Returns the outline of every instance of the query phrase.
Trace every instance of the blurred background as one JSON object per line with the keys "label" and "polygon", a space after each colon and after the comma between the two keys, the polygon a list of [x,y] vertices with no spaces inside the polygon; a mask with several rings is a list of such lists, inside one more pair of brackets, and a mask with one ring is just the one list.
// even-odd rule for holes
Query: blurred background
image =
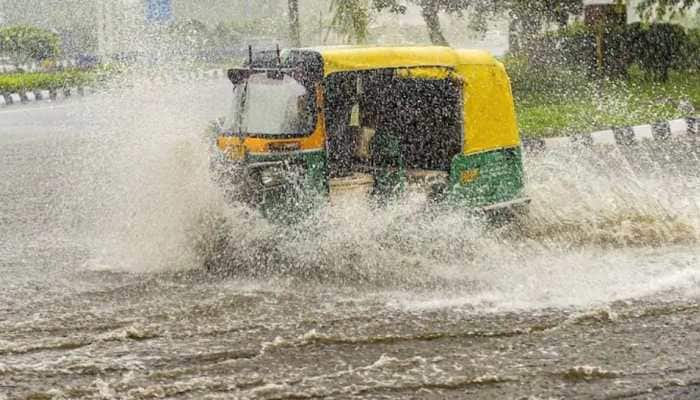
{"label": "blurred background", "polygon": [[556,133],[578,133],[604,127],[644,123],[690,115],[700,106],[700,8],[698,0],[505,0],[69,0],[0,0],[0,94],[37,89],[52,89],[71,85],[96,84],[130,67],[192,69],[223,68],[238,64],[247,54],[247,48],[268,49],[275,47],[350,44],[429,44],[488,49],[501,58],[511,74],[523,131],[530,136],[550,136]]}

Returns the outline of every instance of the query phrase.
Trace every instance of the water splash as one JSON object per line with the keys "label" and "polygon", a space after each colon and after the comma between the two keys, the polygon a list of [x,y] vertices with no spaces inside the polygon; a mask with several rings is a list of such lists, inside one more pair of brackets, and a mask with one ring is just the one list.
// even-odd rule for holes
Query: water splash
{"label": "water splash", "polygon": [[[518,307],[592,303],[660,290],[680,283],[674,276],[694,277],[700,219],[700,179],[697,175],[697,152],[690,146],[675,154],[674,146],[596,149],[554,149],[542,155],[526,158],[527,188],[532,204],[528,218],[507,227],[493,227],[468,212],[438,211],[426,213],[424,199],[417,193],[381,209],[355,199],[324,207],[298,225],[282,226],[270,223],[253,210],[223,202],[221,190],[211,182],[208,169],[209,150],[201,135],[208,122],[223,113],[230,91],[225,81],[174,85],[143,80],[129,88],[117,87],[103,100],[87,107],[86,113],[97,125],[82,175],[93,181],[90,207],[94,207],[93,258],[88,267],[147,272],[170,270],[198,270],[211,261],[228,275],[284,285],[316,285],[385,291],[390,294],[387,301],[400,307]],[[672,250],[674,258],[663,255]]]}

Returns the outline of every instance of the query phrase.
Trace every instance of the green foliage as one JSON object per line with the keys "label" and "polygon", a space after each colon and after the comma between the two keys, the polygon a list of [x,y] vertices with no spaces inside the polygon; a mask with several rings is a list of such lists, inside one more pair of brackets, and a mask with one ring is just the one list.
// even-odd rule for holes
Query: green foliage
{"label": "green foliage", "polygon": [[36,61],[40,61],[57,57],[60,52],[60,38],[55,34],[42,29],[29,26],[14,26],[0,29],[0,53],[9,56],[17,62]]}
{"label": "green foliage", "polygon": [[[567,84],[558,95],[551,96],[544,92],[533,91],[531,86],[527,92],[514,83],[514,92],[520,128],[522,132],[535,137],[585,133],[617,126],[630,126],[644,124],[688,116],[679,108],[680,102],[690,100],[696,109],[700,109],[700,73],[696,72],[670,73],[669,82],[658,82],[647,80],[639,69],[632,67],[629,80],[617,81],[603,80],[593,83],[580,79],[575,79]],[[557,93],[555,89],[547,93]]]}
{"label": "green foliage", "polygon": [[519,0],[510,0],[505,2],[503,6],[516,18],[528,20],[537,20],[541,26],[541,22],[555,22],[562,26],[566,25],[571,15],[580,15],[583,10],[583,0],[545,0],[541,1]]}
{"label": "green foliage", "polygon": [[438,45],[444,45],[448,44],[443,34],[439,16],[441,12],[459,15],[469,11],[471,27],[482,31],[487,29],[490,21],[497,14],[507,12],[511,14],[513,21],[512,28],[521,33],[523,37],[535,36],[546,22],[556,22],[564,26],[571,15],[579,15],[583,8],[583,0],[545,0],[541,1],[519,0],[357,0],[332,0],[331,8],[334,12],[333,28],[343,35],[361,43],[366,38],[369,19],[369,11],[374,10],[378,11],[387,10],[396,13],[404,13],[410,3],[416,5],[421,8],[421,14],[425,22],[431,42]]}
{"label": "green foliage", "polygon": [[365,43],[368,39],[371,14],[374,10],[376,12],[388,10],[394,13],[404,13],[406,10],[406,6],[400,3],[399,0],[331,0],[330,9],[333,14],[333,18],[331,22],[331,28],[342,36],[347,42]]}
{"label": "green foliage", "polygon": [[559,65],[537,63],[532,61],[524,55],[506,57],[503,61],[510,77],[514,92],[522,99],[534,99],[538,102],[553,102],[574,97],[581,96],[583,92],[590,90],[590,80],[584,71],[572,68],[564,68]]}
{"label": "green foliage", "polygon": [[700,71],[700,28],[696,28],[688,30],[688,45],[686,49],[688,53],[687,62],[691,68],[697,71]]}
{"label": "green foliage", "polygon": [[629,52],[631,63],[635,63],[652,78],[663,81],[668,81],[669,71],[673,69],[680,70],[692,67],[692,57],[698,50],[691,37],[682,26],[668,23],[656,23],[648,25],[640,23],[628,25],[626,35],[626,47]]}
{"label": "green foliage", "polygon": [[544,0],[540,1],[522,0],[373,0],[377,9],[389,9],[395,12],[403,12],[407,3],[415,4],[420,7],[432,41],[436,44],[446,44],[441,28],[438,16],[439,12],[444,12],[459,15],[469,11],[471,27],[485,31],[493,17],[504,12],[511,14],[512,23],[511,27],[514,37],[518,37],[520,42],[526,43],[541,30],[545,23],[555,22],[562,26],[566,24],[570,16],[580,14],[583,9],[583,0]]}
{"label": "green foliage", "polygon": [[353,41],[356,43],[363,43],[367,41],[370,16],[370,4],[368,0],[332,0],[330,8],[333,13],[333,19],[331,23],[331,27],[345,38],[346,41]]}
{"label": "green foliage", "polygon": [[393,13],[401,14],[405,13],[406,9],[405,5],[396,0],[372,0],[372,4],[375,10],[380,11],[387,9]]}
{"label": "green foliage", "polygon": [[603,70],[598,70],[596,51],[597,51],[596,35],[593,29],[581,24],[575,24],[562,29],[544,34],[531,42],[528,48],[521,52],[527,55],[529,63],[538,68],[561,68],[576,71],[590,76],[602,73],[603,76],[613,78],[626,78],[629,67],[636,64],[652,79],[664,81],[668,79],[669,71],[697,68],[700,40],[697,31],[687,32],[682,26],[668,23],[657,23],[651,24],[637,23],[621,27],[612,27],[604,34],[603,51]]}
{"label": "green foliage", "polygon": [[530,62],[539,67],[567,69],[572,70],[589,77],[600,74],[607,77],[618,78],[625,77],[629,62],[627,47],[626,32],[621,28],[612,28],[607,31],[604,37],[603,69],[599,71],[598,64],[596,35],[594,30],[581,23],[578,23],[539,36],[531,41],[528,48],[519,50],[529,57]]}
{"label": "green foliage", "polygon": [[94,74],[86,72],[74,70],[52,73],[28,73],[6,74],[0,74],[0,93],[11,93],[22,92],[32,90],[49,90],[67,87],[81,86],[94,83],[96,78]]}
{"label": "green foliage", "polygon": [[655,16],[662,19],[667,16],[674,17],[679,14],[683,14],[692,7],[697,4],[700,4],[700,0],[642,0],[638,6],[638,11],[644,19],[649,20]]}
{"label": "green foliage", "polygon": [[543,66],[543,65],[574,69],[581,72],[590,73],[595,69],[596,63],[596,42],[595,33],[583,24],[575,24],[556,31],[549,32],[539,37],[539,40],[533,40],[525,53],[528,54],[531,62],[537,65]]}

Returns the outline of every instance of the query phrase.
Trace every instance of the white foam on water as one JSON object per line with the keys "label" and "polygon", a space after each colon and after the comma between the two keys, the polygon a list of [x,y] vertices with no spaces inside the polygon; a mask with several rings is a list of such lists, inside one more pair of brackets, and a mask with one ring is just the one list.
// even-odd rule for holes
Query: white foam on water
{"label": "white foam on water", "polygon": [[460,309],[479,312],[489,311],[500,312],[552,307],[596,307],[612,301],[634,299],[668,291],[686,291],[700,286],[700,270],[699,266],[700,257],[694,249],[680,247],[671,249],[670,254],[659,251],[648,250],[578,251],[567,253],[552,252],[539,255],[523,256],[519,261],[494,258],[484,260],[487,266],[483,268],[476,266],[465,272],[481,284],[477,290],[465,290],[453,289],[444,291],[438,296],[432,293],[395,292],[387,294],[387,303],[392,307],[408,310],[432,310],[444,308]]}

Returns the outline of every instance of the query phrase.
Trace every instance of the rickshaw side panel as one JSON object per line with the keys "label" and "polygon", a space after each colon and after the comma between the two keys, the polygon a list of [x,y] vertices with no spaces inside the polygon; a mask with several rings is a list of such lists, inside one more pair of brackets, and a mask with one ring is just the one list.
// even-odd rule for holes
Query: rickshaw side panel
{"label": "rickshaw side panel", "polygon": [[473,207],[486,206],[509,201],[518,198],[521,194],[523,186],[522,153],[519,147],[509,148],[469,155],[459,155],[454,158],[450,174],[450,198],[453,202]]}
{"label": "rickshaw side panel", "polygon": [[488,64],[465,64],[458,66],[457,70],[465,80],[464,93],[464,151],[453,159],[450,175],[450,196],[453,201],[472,207],[479,207],[521,198],[524,185],[521,143],[519,134],[510,82],[502,63],[490,63]]}

